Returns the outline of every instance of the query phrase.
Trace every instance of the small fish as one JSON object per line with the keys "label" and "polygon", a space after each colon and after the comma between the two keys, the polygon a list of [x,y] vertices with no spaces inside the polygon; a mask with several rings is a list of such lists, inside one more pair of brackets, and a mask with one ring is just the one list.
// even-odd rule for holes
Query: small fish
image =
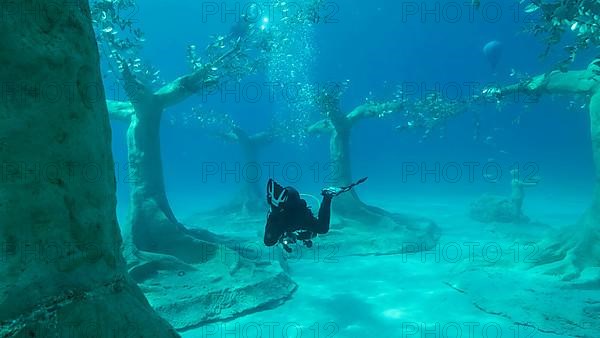
{"label": "small fish", "polygon": [[578,26],[578,22],[574,22],[571,27],[571,30],[574,31],[576,30]]}
{"label": "small fish", "polygon": [[524,9],[525,13],[532,13],[536,11],[541,8],[539,6],[533,3],[531,3]]}
{"label": "small fish", "polygon": [[493,183],[497,183],[498,181],[498,175],[485,174],[484,177],[485,178],[490,182]]}

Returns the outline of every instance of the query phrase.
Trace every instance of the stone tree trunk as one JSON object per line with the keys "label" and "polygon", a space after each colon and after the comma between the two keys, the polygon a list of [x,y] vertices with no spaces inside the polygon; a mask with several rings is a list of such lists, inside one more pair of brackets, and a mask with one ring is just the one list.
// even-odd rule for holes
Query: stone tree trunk
{"label": "stone tree trunk", "polygon": [[127,139],[128,152],[129,182],[131,186],[131,196],[130,217],[132,241],[137,250],[174,256],[188,263],[200,263],[214,258],[218,250],[216,244],[217,239],[223,244],[227,241],[203,230],[188,229],[177,221],[169,204],[165,190],[160,143],[160,127],[164,110],[181,102],[203,90],[218,84],[219,77],[212,73],[212,68],[222,65],[238,55],[240,46],[236,45],[233,49],[225,52],[211,63],[191,73],[176,79],[154,92],[136,78],[127,66],[122,70],[124,85],[129,101],[107,101],[110,117],[128,124]]}
{"label": "stone tree trunk", "polygon": [[[99,58],[87,1],[79,1],[76,9],[72,2],[60,1],[61,15],[47,16],[39,13],[56,13],[56,3],[25,1],[20,2],[19,15],[5,16],[0,21],[1,63],[0,78],[3,83],[13,82],[14,92],[0,101],[0,136],[4,145],[0,148],[4,175],[0,189],[0,230],[3,242],[0,289],[0,331],[3,337],[65,336],[112,336],[177,337],[176,332],[154,312],[136,285],[129,278],[121,251],[121,238],[116,218],[115,176],[111,153],[109,124],[99,66]],[[60,89],[50,101],[43,93],[58,84]]]}
{"label": "stone tree trunk", "polygon": [[[338,186],[346,186],[352,183],[353,179],[351,167],[350,148],[350,141],[353,124],[348,118],[339,114],[337,114],[330,119],[332,128],[330,132],[330,158],[333,168],[332,183]],[[361,202],[355,190],[351,191],[336,198],[336,212],[345,215],[349,215],[352,213],[360,212],[364,216],[368,215],[368,206]]]}
{"label": "stone tree trunk", "polygon": [[248,215],[264,214],[268,207],[265,201],[264,193],[259,181],[250,180],[253,174],[253,166],[261,167],[258,161],[258,155],[260,150],[272,142],[273,136],[270,132],[263,132],[250,135],[238,127],[234,127],[232,131],[220,136],[231,142],[237,143],[241,146],[244,159],[244,162],[240,164],[241,167],[247,169],[248,173],[241,183],[241,187],[235,197],[225,205],[214,210],[210,213],[218,213],[222,217],[223,213],[230,214],[235,214],[239,216]]}
{"label": "stone tree trunk", "polygon": [[563,280],[568,281],[578,279],[586,269],[592,269],[600,267],[600,215],[600,60],[594,60],[586,70],[563,72],[556,71],[535,77],[530,82],[503,88],[500,93],[501,98],[516,94],[521,94],[539,96],[546,94],[586,95],[590,98],[589,105],[591,140],[595,166],[595,191],[591,206],[574,228],[566,229],[557,236],[546,241],[541,247],[543,251],[536,265],[547,274],[560,276]]}
{"label": "stone tree trunk", "polygon": [[547,245],[543,247],[545,251],[538,264],[544,266],[546,274],[557,275],[566,281],[574,280],[580,278],[583,272],[587,269],[600,267],[600,224],[600,92],[592,97],[590,104],[590,114],[592,145],[595,167],[595,192],[590,207],[573,229],[569,228],[559,234],[557,238],[551,239]]}
{"label": "stone tree trunk", "polygon": [[[600,91],[591,98],[590,105],[591,132],[592,136],[592,145],[595,168],[595,193],[592,208],[592,212],[595,213],[595,217],[600,217]],[[600,222],[595,223],[600,227]]]}
{"label": "stone tree trunk", "polygon": [[[356,108],[350,113],[345,115],[338,109],[333,110],[328,113],[329,118],[318,122],[309,128],[309,132],[314,133],[325,133],[330,135],[330,159],[333,171],[331,182],[325,182],[338,186],[346,186],[352,183],[354,179],[352,173],[351,167],[350,142],[352,130],[360,120],[399,110],[402,108],[402,104],[393,102],[378,104],[368,104],[362,105]],[[378,213],[385,213],[383,210],[369,206],[362,202],[355,190],[351,191],[335,198],[335,211],[340,214],[358,218],[373,216],[373,212]],[[339,107],[339,103],[334,106]]]}
{"label": "stone tree trunk", "polygon": [[205,241],[214,242],[217,237],[205,231],[189,230],[178,221],[171,208],[166,194],[163,174],[160,132],[161,121],[164,109],[163,102],[160,97],[135,80],[130,74],[126,72],[125,79],[128,95],[132,98],[129,106],[122,102],[109,101],[109,107],[113,118],[128,122],[127,134],[129,181],[131,187],[129,220],[131,225],[131,231],[132,241],[136,248],[143,251],[175,256],[185,262],[192,263],[199,263],[210,259],[216,252],[216,246]]}

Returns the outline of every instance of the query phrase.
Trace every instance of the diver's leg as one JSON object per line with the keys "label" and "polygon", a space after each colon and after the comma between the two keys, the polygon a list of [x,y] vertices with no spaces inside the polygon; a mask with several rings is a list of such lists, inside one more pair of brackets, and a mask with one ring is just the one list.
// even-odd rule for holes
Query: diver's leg
{"label": "diver's leg", "polygon": [[319,234],[324,234],[328,232],[330,227],[330,215],[332,196],[324,196],[319,210],[318,217],[315,227],[313,231]]}

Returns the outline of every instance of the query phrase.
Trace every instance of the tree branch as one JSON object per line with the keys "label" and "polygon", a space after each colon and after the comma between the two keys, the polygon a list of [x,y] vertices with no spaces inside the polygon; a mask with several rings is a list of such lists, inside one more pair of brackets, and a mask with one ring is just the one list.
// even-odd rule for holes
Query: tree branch
{"label": "tree branch", "polygon": [[129,98],[130,101],[134,108],[138,103],[142,103],[151,102],[154,95],[150,88],[136,78],[135,74],[133,74],[127,65],[124,65],[122,75],[124,82],[124,89]]}
{"label": "tree branch", "polygon": [[396,101],[389,101],[391,102],[375,103],[368,103],[357,107],[352,111],[346,115],[347,120],[351,125],[363,119],[375,117],[381,117],[398,111],[404,108],[404,103]]}
{"label": "tree branch", "polygon": [[258,146],[266,145],[273,142],[274,133],[268,131],[266,132],[262,132],[254,134],[250,136],[249,137],[249,141],[254,144]]}
{"label": "tree branch", "polygon": [[600,74],[597,60],[589,65],[587,69],[583,70],[563,72],[559,71],[553,71],[549,73],[536,76],[528,82],[507,86],[500,89],[499,97],[502,98],[511,95],[523,93],[529,95],[554,94],[590,94],[597,91],[600,86]]}
{"label": "tree branch", "polygon": [[165,107],[173,106],[181,102],[202,90],[209,88],[209,86],[214,85],[216,81],[210,77],[207,67],[204,67],[190,74],[178,78],[156,91],[155,94],[161,104]]}
{"label": "tree branch", "polygon": [[212,75],[213,67],[216,67],[230,57],[238,53],[240,49],[239,39],[235,46],[230,50],[222,55],[214,61],[189,74],[183,76],[176,79],[155,92],[155,95],[161,104],[166,108],[179,103],[202,90],[205,90],[211,88],[219,82],[221,77],[216,75]]}
{"label": "tree branch", "polygon": [[310,133],[317,134],[323,134],[332,132],[335,128],[331,121],[327,118],[328,119],[323,119],[315,123],[308,128],[308,132]]}
{"label": "tree branch", "polygon": [[109,116],[111,119],[124,122],[129,123],[131,119],[131,117],[135,112],[133,105],[129,102],[115,101],[111,100],[107,100],[107,105]]}
{"label": "tree branch", "polygon": [[257,133],[253,135],[248,135],[245,131],[238,127],[234,127],[231,131],[227,132],[215,133],[216,136],[227,141],[232,142],[238,143],[244,145],[260,146],[268,144],[272,142],[273,138],[273,133],[269,132],[263,132]]}
{"label": "tree branch", "polygon": [[235,143],[239,143],[240,141],[237,135],[232,131],[225,132],[217,131],[208,131],[207,133],[212,136],[223,140],[227,142]]}

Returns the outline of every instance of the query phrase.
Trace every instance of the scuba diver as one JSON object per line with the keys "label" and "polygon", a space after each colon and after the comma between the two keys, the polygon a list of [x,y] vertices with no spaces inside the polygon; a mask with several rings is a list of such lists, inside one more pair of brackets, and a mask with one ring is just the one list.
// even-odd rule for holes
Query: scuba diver
{"label": "scuba diver", "polygon": [[323,189],[321,193],[323,197],[318,213],[318,217],[315,217],[304,199],[301,199],[299,192],[291,186],[284,188],[272,179],[267,182],[267,201],[270,206],[270,210],[268,215],[264,238],[264,242],[266,246],[272,246],[281,243],[286,252],[290,253],[292,250],[289,245],[295,243],[299,240],[303,242],[308,248],[312,247],[312,239],[319,234],[325,234],[329,231],[330,223],[330,212],[332,198],[342,193],[349,191],[356,186],[366,181],[366,177],[346,187],[331,187]]}

